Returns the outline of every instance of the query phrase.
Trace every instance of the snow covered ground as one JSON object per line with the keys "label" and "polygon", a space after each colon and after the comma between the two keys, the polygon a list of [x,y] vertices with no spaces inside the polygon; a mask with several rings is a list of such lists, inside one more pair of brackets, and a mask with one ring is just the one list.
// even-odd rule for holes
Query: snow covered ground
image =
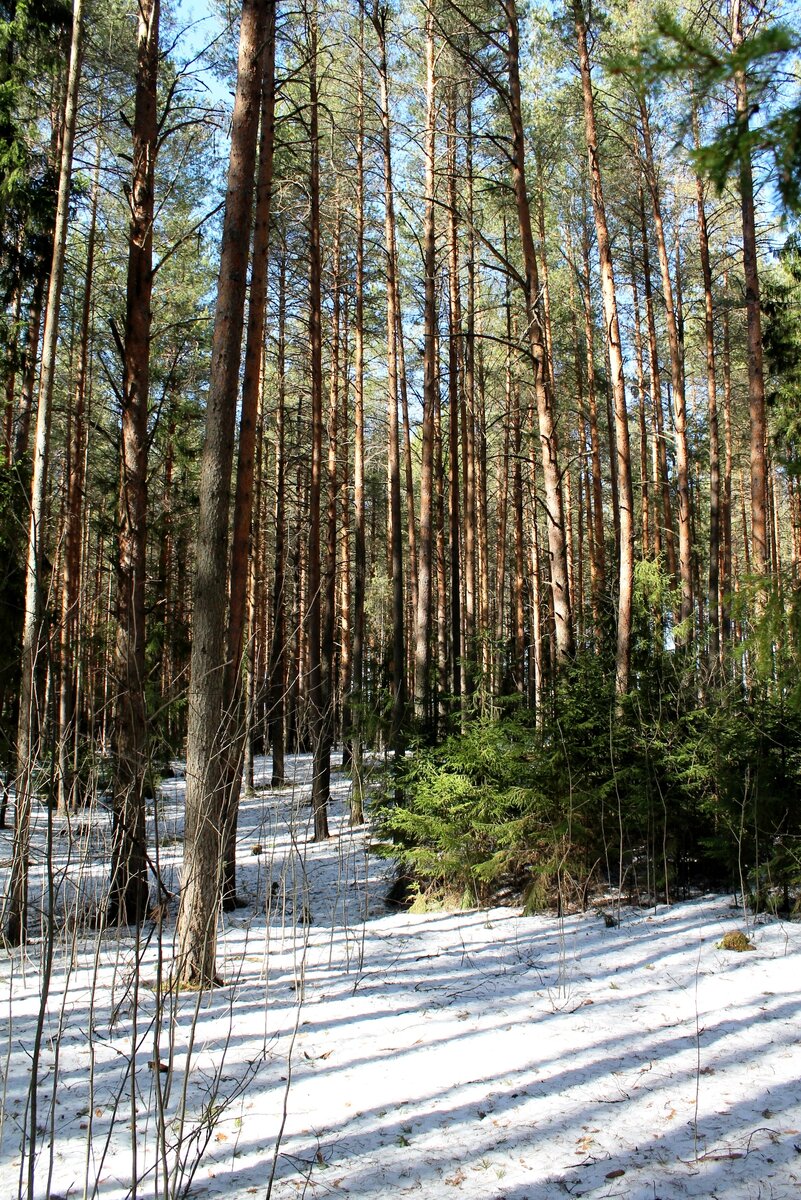
{"label": "snow covered ground", "polygon": [[[334,774],[331,842],[311,844],[307,757],[297,759],[295,785],[244,801],[240,825],[239,886],[250,906],[223,918],[219,951],[224,986],[203,995],[172,992],[170,985],[175,904],[140,932],[93,933],[76,920],[103,881],[108,817],[74,819],[71,839],[59,817],[53,823],[50,887],[60,930],[0,959],[0,1199],[231,1197],[419,1197],[423,1200],[549,1200],[559,1196],[790,1200],[801,1186],[801,923],[748,922],[726,897],[712,896],[669,908],[620,911],[620,926],[608,928],[596,912],[564,918],[523,916],[513,909],[417,914],[386,912],[388,865],[367,857],[364,831],[347,828],[348,780]],[[183,782],[168,781],[150,823],[164,881],[174,891],[181,854]],[[757,949],[740,954],[717,948],[723,933],[746,927]],[[38,816],[35,867],[45,887],[45,810]],[[0,874],[7,874],[11,841],[0,833]]]}

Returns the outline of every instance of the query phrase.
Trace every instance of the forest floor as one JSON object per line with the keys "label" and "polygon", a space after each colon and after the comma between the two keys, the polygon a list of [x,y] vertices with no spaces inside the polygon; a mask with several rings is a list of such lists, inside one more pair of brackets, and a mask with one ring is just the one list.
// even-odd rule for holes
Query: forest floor
{"label": "forest floor", "polygon": [[[388,912],[384,902],[391,868],[367,852],[366,831],[347,827],[349,779],[333,774],[330,842],[311,843],[307,757],[288,760],[296,778],[287,790],[260,789],[243,803],[239,833],[239,889],[249,905],[222,919],[218,958],[224,985],[206,994],[176,993],[171,987],[175,901],[141,931],[91,931],[78,919],[103,885],[110,825],[107,812],[72,818],[71,837],[62,818],[39,812],[34,855],[39,887],[50,894],[56,932],[0,957],[0,1198],[178,1198],[419,1197],[423,1200],[551,1200],[560,1196],[790,1200],[801,1188],[801,924],[751,918],[721,895],[656,909],[621,908],[619,926],[608,927],[598,914],[524,917],[516,909],[424,913]],[[175,891],[182,847],[184,784],[167,780],[148,823],[166,886]],[[741,954],[717,947],[731,929],[746,930],[756,949]],[[0,876],[7,874],[12,835],[0,833]],[[269,779],[268,762],[257,762],[257,781]]]}

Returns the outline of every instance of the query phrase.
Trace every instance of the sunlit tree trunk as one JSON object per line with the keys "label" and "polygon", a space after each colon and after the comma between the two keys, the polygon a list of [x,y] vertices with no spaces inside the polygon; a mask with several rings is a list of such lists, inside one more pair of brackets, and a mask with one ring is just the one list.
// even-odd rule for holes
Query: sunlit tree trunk
{"label": "sunlit tree trunk", "polygon": [[463,647],[462,634],[462,572],[459,470],[459,412],[461,400],[463,364],[461,329],[461,302],[459,280],[459,253],[457,191],[456,99],[454,85],[450,86],[448,97],[447,125],[448,225],[449,339],[448,513],[450,562],[451,618],[450,622],[451,684],[454,706],[460,706],[463,687],[462,664]]}
{"label": "sunlit tree trunk", "polygon": [[416,717],[422,728],[431,732],[430,676],[431,672],[432,553],[433,507],[434,419],[437,383],[436,346],[436,299],[435,290],[436,248],[435,204],[436,100],[434,21],[433,7],[429,6],[426,19],[426,122],[425,145],[425,210],[423,239],[424,285],[424,336],[422,454],[420,485],[420,505],[417,608],[415,626],[415,673],[414,692]]}
{"label": "sunlit tree trunk", "polygon": [[535,371],[535,389],[543,467],[543,476],[551,582],[555,618],[557,659],[561,666],[573,657],[574,645],[561,482],[561,473],[553,399],[550,393],[547,362],[540,315],[538,309],[539,281],[525,171],[525,135],[520,82],[518,20],[515,0],[503,0],[508,28],[507,62],[509,81],[509,111],[512,128],[512,174],[525,272],[526,316]]}
{"label": "sunlit tree trunk", "polygon": [[[709,561],[708,584],[709,659],[713,672],[718,672],[720,650],[719,593],[720,563],[720,462],[717,393],[714,314],[708,230],[705,207],[704,186],[700,174],[696,174],[696,188],[699,246],[704,295],[704,323],[707,382],[709,442]],[[695,144],[698,148],[699,141],[697,112],[693,111]]]}
{"label": "sunlit tree trunk", "polygon": [[268,671],[267,718],[268,738],[272,754],[271,787],[282,787],[285,781],[285,724],[286,654],[286,491],[285,482],[286,464],[285,441],[286,289],[287,255],[285,245],[281,253],[279,267],[279,289],[277,319],[276,403],[274,425],[275,451],[275,525],[274,560],[271,606],[271,634]]}
{"label": "sunlit tree trunk", "polygon": [[228,579],[228,531],[237,401],[264,56],[270,8],[269,0],[243,0],[235,100],[212,349],[212,357],[199,494],[194,585],[194,611],[187,742],[186,825],[181,896],[177,927],[179,981],[186,986],[211,986],[216,980],[216,935],[222,883],[222,860],[228,725],[224,719],[225,675],[227,648],[227,588],[220,583]]}
{"label": "sunlit tree trunk", "polygon": [[721,590],[722,634],[722,649],[731,637],[730,603],[729,598],[733,584],[732,557],[732,490],[733,444],[732,401],[729,322],[728,304],[729,300],[728,273],[724,271],[724,298],[722,318],[722,366],[724,429],[724,466],[721,505],[722,565]]}
{"label": "sunlit tree trunk", "polygon": [[363,791],[362,709],[364,702],[364,656],[366,557],[364,472],[365,468],[364,406],[364,281],[365,187],[364,153],[365,147],[364,42],[364,11],[361,7],[359,19],[359,46],[356,161],[356,250],[354,356],[354,488],[353,498],[354,520],[352,684],[356,708],[350,707],[345,736],[350,738],[353,783],[350,815],[352,824],[360,824],[363,819],[362,795]]}
{"label": "sunlit tree trunk", "polygon": [[615,690],[618,698],[628,691],[630,669],[634,571],[634,543],[633,500],[628,422],[623,359],[611,249],[598,153],[598,141],[587,39],[587,29],[581,3],[574,4],[574,17],[577,36],[584,103],[585,129],[588,154],[590,181],[600,264],[602,297],[614,408],[615,452],[614,472],[617,479],[619,530],[618,619],[615,678]]}
{"label": "sunlit tree trunk", "polygon": [[592,511],[591,575],[592,603],[595,632],[596,649],[600,649],[603,644],[604,633],[602,612],[606,585],[606,560],[601,449],[595,371],[594,328],[591,289],[588,231],[584,223],[582,231],[582,257],[583,305],[586,357],[587,411],[590,439],[590,453],[592,492]]}
{"label": "sunlit tree trunk", "polygon": [[224,851],[223,906],[228,909],[236,907],[236,836],[247,716],[243,704],[243,661],[253,509],[254,473],[266,310],[274,144],[275,79],[275,4],[274,0],[268,6],[268,28],[262,85],[259,141],[250,289],[240,417],[232,534],[224,708],[229,725],[226,772]]}
{"label": "sunlit tree trunk", "polygon": [[640,228],[642,249],[643,283],[648,339],[650,384],[653,421],[654,459],[653,470],[655,494],[661,494],[662,524],[655,516],[654,529],[654,552],[659,555],[664,540],[668,570],[674,579],[678,579],[678,563],[676,552],[666,448],[656,326],[650,264],[650,254],[645,215],[644,195],[640,189],[639,196]]}
{"label": "sunlit tree trunk", "polygon": [[650,191],[665,306],[665,315],[670,357],[674,427],[676,446],[677,489],[679,506],[679,577],[681,593],[680,621],[683,627],[682,640],[686,642],[692,638],[691,625],[693,610],[692,554],[689,447],[688,443],[683,352],[683,343],[677,317],[668,253],[663,223],[660,191],[655,164],[646,98],[641,92],[638,97],[644,152],[645,177]]}
{"label": "sunlit tree trunk", "polygon": [[310,483],[306,621],[309,659],[308,688],[312,730],[313,756],[312,802],[314,821],[314,841],[323,841],[329,837],[328,812],[330,769],[330,750],[325,737],[326,720],[321,641],[322,636],[321,517],[323,464],[322,278],[322,260],[320,214],[320,144],[319,121],[318,38],[317,15],[306,15],[309,77],[309,130],[310,152],[309,197],[309,343],[311,378],[311,474]]}
{"label": "sunlit tree trunk", "polygon": [[403,533],[401,519],[400,456],[398,406],[397,332],[398,326],[397,300],[398,294],[396,275],[397,264],[389,105],[389,84],[386,23],[387,11],[376,4],[372,17],[379,43],[380,110],[384,172],[386,266],[387,274],[387,404],[388,438],[389,553],[391,566],[392,604],[392,699],[389,742],[391,749],[398,751],[401,743],[406,697],[403,566]]}

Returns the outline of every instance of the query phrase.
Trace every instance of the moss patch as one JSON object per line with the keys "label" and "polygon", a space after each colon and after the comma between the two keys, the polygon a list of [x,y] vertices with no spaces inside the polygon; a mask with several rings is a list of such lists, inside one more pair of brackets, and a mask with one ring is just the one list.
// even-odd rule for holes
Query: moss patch
{"label": "moss patch", "polygon": [[752,951],[756,949],[754,945],[742,931],[736,930],[727,933],[717,945],[718,949],[740,952],[748,951]]}

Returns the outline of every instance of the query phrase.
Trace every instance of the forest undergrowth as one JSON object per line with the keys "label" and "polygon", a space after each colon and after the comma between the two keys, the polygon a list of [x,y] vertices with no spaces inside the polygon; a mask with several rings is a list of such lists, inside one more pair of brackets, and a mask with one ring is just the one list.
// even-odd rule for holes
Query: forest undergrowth
{"label": "forest undergrowth", "polygon": [[754,911],[798,912],[801,882],[801,814],[797,803],[801,778],[801,733],[793,702],[765,689],[745,690],[734,682],[699,696],[696,683],[681,680],[681,656],[664,655],[624,705],[617,705],[601,660],[588,654],[560,681],[550,711],[539,717],[510,699],[500,713],[472,721],[434,747],[420,747],[393,770],[375,805],[380,852],[400,862],[400,889],[416,907],[485,904],[506,897],[522,900],[525,911],[585,909],[595,892],[615,887],[623,900],[637,904],[668,903],[714,888],[744,897]]}

